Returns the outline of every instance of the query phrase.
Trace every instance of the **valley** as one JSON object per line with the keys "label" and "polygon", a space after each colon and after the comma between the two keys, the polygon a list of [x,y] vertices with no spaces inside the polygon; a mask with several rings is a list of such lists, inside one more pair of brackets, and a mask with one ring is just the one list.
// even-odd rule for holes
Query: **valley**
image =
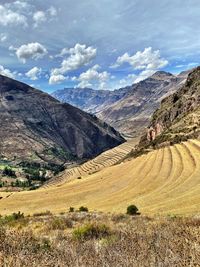
{"label": "valley", "polygon": [[200,49],[200,0],[185,1],[111,0],[44,1],[22,0],[1,0],[0,5],[0,267],[200,267]]}
{"label": "valley", "polygon": [[[117,165],[105,168],[98,172],[85,176],[81,179],[73,179],[65,183],[57,183],[47,188],[43,188],[33,191],[29,191],[10,194],[8,193],[0,193],[1,198],[0,205],[1,214],[8,214],[19,210],[27,214],[31,214],[48,210],[54,213],[64,212],[71,207],[87,206],[92,211],[96,210],[99,211],[119,213],[124,212],[129,204],[134,203],[138,207],[142,214],[161,214],[165,215],[169,214],[190,215],[198,213],[199,209],[199,201],[200,189],[199,185],[200,161],[200,141],[194,140],[190,140],[179,144],[162,148],[141,156],[134,159],[130,159]],[[68,180],[68,174],[63,178]]]}

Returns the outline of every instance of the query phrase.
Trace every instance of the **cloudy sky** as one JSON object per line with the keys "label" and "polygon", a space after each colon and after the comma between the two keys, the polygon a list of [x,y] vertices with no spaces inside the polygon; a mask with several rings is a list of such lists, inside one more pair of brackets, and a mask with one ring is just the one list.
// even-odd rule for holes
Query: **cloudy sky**
{"label": "cloudy sky", "polygon": [[43,90],[51,92],[59,88],[70,87],[91,87],[95,89],[113,89],[137,82],[147,77],[158,70],[163,70],[177,73],[200,64],[200,0],[194,0],[100,0],[44,0],[26,0],[8,1],[0,0],[0,73],[24,82]]}

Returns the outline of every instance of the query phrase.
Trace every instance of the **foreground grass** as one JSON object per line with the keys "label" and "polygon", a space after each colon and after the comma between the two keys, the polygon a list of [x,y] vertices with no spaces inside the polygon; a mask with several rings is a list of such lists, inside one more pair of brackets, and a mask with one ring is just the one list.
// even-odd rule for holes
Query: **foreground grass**
{"label": "foreground grass", "polygon": [[21,266],[25,267],[44,266],[80,266],[84,267],[105,266],[123,267],[132,266],[140,267],[149,266],[199,266],[200,254],[200,219],[192,217],[185,218],[172,216],[151,218],[142,216],[130,216],[122,214],[114,215],[110,214],[79,212],[65,213],[55,216],[49,212],[45,212],[31,217],[25,217],[21,214],[13,216],[2,217],[0,220],[0,266]]}

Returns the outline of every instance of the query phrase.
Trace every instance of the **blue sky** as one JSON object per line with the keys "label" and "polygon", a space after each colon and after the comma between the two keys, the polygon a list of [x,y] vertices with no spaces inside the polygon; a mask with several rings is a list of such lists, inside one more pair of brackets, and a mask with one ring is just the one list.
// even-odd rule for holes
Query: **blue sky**
{"label": "blue sky", "polygon": [[30,0],[2,1],[0,3],[0,73],[32,85],[47,92],[51,92],[59,88],[78,86],[83,87],[87,86],[96,89],[113,89],[137,82],[147,77],[158,70],[163,70],[177,73],[200,64],[200,0],[194,0],[116,0],[55,0],[36,1]]}

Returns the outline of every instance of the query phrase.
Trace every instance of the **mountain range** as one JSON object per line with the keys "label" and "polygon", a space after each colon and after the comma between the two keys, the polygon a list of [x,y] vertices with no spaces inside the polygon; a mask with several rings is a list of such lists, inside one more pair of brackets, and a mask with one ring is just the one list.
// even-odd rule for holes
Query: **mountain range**
{"label": "mountain range", "polygon": [[26,162],[48,164],[48,163],[59,164],[93,157],[106,150],[122,143],[124,140],[117,131],[105,123],[99,120],[95,115],[91,115],[77,108],[65,103],[61,103],[48,94],[33,88],[25,84],[1,75],[0,76],[0,118],[1,122],[0,133],[0,153],[1,161],[14,162]]}
{"label": "mountain range", "polygon": [[151,115],[159,106],[162,99],[174,92],[183,84],[186,79],[188,74],[190,71],[183,72],[178,75],[174,75],[170,73],[162,71],[158,71],[150,77],[138,83],[112,91],[106,90],[96,90],[88,88],[67,88],[55,91],[52,95],[60,101],[69,103],[97,116],[102,120],[105,121],[126,136],[139,136],[144,128],[149,124]]}

